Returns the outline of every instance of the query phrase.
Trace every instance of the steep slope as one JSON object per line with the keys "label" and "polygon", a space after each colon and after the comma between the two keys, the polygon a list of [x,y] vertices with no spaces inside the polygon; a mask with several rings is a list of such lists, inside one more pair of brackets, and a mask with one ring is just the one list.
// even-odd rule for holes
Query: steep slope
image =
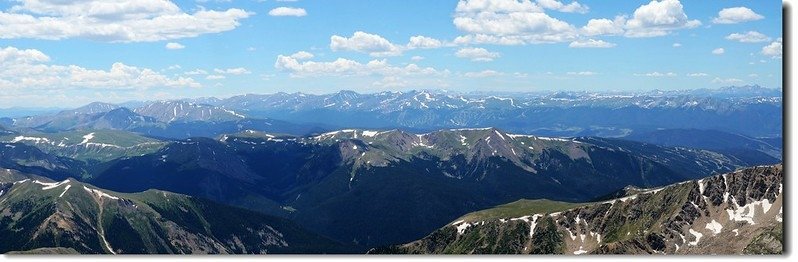
{"label": "steep slope", "polygon": [[722,155],[708,151],[668,148],[638,143],[623,145],[605,142],[600,145],[573,139],[512,135],[493,128],[448,130],[424,134],[413,134],[398,130],[379,131],[359,130],[344,130],[307,137],[288,137],[253,131],[223,136],[217,141],[195,138],[170,144],[156,153],[113,161],[95,175],[92,184],[120,192],[136,192],[154,188],[192,195],[290,218],[313,230],[340,241],[368,247],[405,242],[417,239],[463,214],[524,198],[534,199],[543,198],[574,202],[587,201],[616,191],[628,185],[643,187],[661,186],[734,169],[739,163]]}
{"label": "steep slope", "polygon": [[102,162],[126,156],[136,156],[154,152],[166,144],[166,142],[125,131],[103,130],[85,130],[83,131],[72,131],[53,133],[36,133],[21,135],[17,134],[7,135],[0,135],[0,141],[8,143],[22,143],[36,147],[45,152],[60,156],[67,157],[83,161],[89,161]]}
{"label": "steep slope", "polygon": [[61,180],[71,177],[83,177],[87,175],[85,168],[85,163],[65,157],[61,157],[43,152],[36,147],[22,143],[10,143],[0,142],[0,168],[19,170],[28,173]]}
{"label": "steep slope", "polygon": [[745,157],[755,159],[767,159],[769,155],[771,161],[778,162],[782,157],[782,149],[780,143],[772,145],[767,141],[741,135],[715,130],[681,129],[666,129],[647,132],[636,132],[624,138],[625,139],[650,143],[666,146],[675,146],[705,149],[730,153],[741,158]]}
{"label": "steep slope", "polygon": [[128,254],[161,253],[195,254],[238,253],[313,253],[348,252],[347,247],[305,231],[289,221],[182,195],[162,191],[152,190],[135,194],[121,194],[100,189],[71,179],[55,182],[39,177],[30,177],[11,170],[0,171],[0,236],[3,240],[0,244],[0,253],[15,251],[43,253]]}
{"label": "steep slope", "polygon": [[246,117],[231,110],[204,104],[196,104],[191,102],[181,101],[160,101],[150,103],[134,109],[133,111],[139,114],[157,119],[158,121],[167,123],[176,121],[183,122],[201,121],[216,122],[222,122],[238,120],[242,119]]}
{"label": "steep slope", "polygon": [[781,253],[783,241],[783,166],[777,165],[743,169],[730,173],[649,190],[622,198],[598,203],[572,204],[521,201],[500,207],[466,215],[420,240],[406,244],[371,250],[371,253],[458,253],[579,254],[731,254],[754,253]]}

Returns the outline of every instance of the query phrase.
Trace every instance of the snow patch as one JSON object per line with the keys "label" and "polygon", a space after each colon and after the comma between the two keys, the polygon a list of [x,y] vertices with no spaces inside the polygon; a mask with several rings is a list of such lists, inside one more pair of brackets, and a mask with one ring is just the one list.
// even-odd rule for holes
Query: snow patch
{"label": "snow patch", "polygon": [[71,181],[68,179],[60,182],[53,183],[49,183],[43,182],[36,180],[34,180],[33,183],[39,184],[43,186],[42,189],[43,190],[47,190],[55,188],[65,184],[67,184]]}
{"label": "snow patch", "polygon": [[67,185],[64,190],[59,196],[59,198],[63,197],[64,194],[70,189],[72,185]]}
{"label": "snow patch", "polygon": [[83,136],[83,141],[79,143],[80,145],[88,143],[90,140],[94,138],[94,133],[93,132]]}
{"label": "snow patch", "polygon": [[85,186],[83,186],[84,190],[95,195],[99,198],[103,198],[104,197],[109,198],[115,200],[119,200],[120,198],[113,196],[101,191],[96,189],[92,189]]}
{"label": "snow patch", "polygon": [[688,230],[691,234],[695,236],[695,240],[691,242],[688,243],[688,245],[693,246],[697,246],[697,245],[702,237],[703,235],[703,234],[699,232],[692,229],[692,228]]}
{"label": "snow patch", "polygon": [[705,228],[710,230],[711,232],[712,230],[713,235],[717,235],[717,234],[721,233],[722,227],[722,225],[713,219],[713,220],[706,225]]}
{"label": "snow patch", "polygon": [[365,130],[367,131],[362,131],[362,135],[365,137],[374,137],[380,132],[376,131],[371,131]]}

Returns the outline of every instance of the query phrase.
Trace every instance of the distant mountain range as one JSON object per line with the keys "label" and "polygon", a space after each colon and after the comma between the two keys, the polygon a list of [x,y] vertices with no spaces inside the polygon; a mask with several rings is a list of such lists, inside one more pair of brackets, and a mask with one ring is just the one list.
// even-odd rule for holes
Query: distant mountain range
{"label": "distant mountain range", "polygon": [[281,93],[262,95],[243,95],[223,99],[205,98],[165,101],[124,103],[131,109],[121,110],[121,105],[95,103],[73,110],[66,110],[56,114],[0,119],[0,124],[10,127],[29,128],[49,132],[79,129],[104,128],[135,131],[163,137],[183,138],[194,136],[206,136],[209,132],[196,133],[191,130],[211,130],[214,135],[250,129],[297,135],[346,128],[390,129],[397,128],[415,131],[432,131],[442,129],[492,126],[515,133],[560,136],[593,136],[616,137],[628,135],[633,131],[646,132],[661,129],[712,129],[754,137],[774,137],[782,135],[782,95],[781,90],[750,86],[713,89],[637,92],[589,92],[487,93],[457,93],[445,91],[415,91],[362,94],[350,91],[321,95],[298,93]]}
{"label": "distant mountain range", "polygon": [[452,254],[700,254],[782,254],[784,245],[783,218],[783,166],[777,165],[751,168],[698,180],[685,182],[661,188],[655,188],[619,198],[601,202],[576,204],[539,200],[524,200],[465,215],[422,239],[401,245],[374,249],[369,253]]}

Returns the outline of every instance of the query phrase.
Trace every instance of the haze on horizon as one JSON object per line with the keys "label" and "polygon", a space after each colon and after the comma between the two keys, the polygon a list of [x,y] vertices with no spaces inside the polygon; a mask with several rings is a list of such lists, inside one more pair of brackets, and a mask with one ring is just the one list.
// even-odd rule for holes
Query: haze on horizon
{"label": "haze on horizon", "polygon": [[523,92],[562,90],[597,91],[634,91],[692,89],[752,85],[781,89],[782,74],[782,7],[779,1],[713,1],[681,0],[625,1],[608,4],[597,0],[561,1],[554,0],[346,1],[211,1],[116,0],[111,3],[92,0],[65,3],[53,0],[23,0],[0,3],[0,86],[0,107],[77,107],[94,101],[113,102],[203,97],[227,97],[250,93],[298,92],[320,94],[349,90],[364,93],[407,90],[444,89],[456,92],[484,91]]}

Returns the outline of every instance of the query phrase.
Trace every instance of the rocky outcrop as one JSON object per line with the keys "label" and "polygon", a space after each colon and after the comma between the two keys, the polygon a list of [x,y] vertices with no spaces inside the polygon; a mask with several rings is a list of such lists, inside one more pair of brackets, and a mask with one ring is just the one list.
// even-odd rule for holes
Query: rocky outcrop
{"label": "rocky outcrop", "polygon": [[420,240],[402,245],[371,250],[371,253],[455,253],[575,254],[740,254],[745,253],[766,254],[781,253],[783,240],[782,225],[783,165],[753,167],[707,178],[644,191],[633,195],[598,203],[592,203],[559,212],[533,213],[520,217],[504,217],[498,216],[477,221],[463,219],[456,221]]}

